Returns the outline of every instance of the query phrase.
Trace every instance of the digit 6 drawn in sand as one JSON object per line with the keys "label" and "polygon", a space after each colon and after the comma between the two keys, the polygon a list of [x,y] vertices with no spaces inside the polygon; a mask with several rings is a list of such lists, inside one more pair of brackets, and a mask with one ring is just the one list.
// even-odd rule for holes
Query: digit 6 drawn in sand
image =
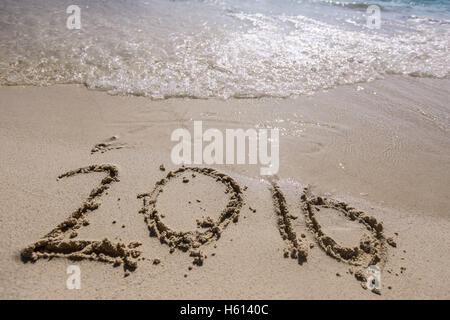
{"label": "digit 6 drawn in sand", "polygon": [[113,165],[104,164],[106,165],[93,165],[64,173],[57,178],[59,179],[74,176],[80,174],[85,174],[95,172],[106,172],[107,176],[103,178],[99,186],[93,189],[84,203],[65,220],[40,240],[21,251],[21,257],[24,262],[30,261],[34,262],[41,258],[63,257],[75,260],[87,259],[88,260],[112,263],[117,266],[123,263],[125,270],[129,269],[132,270],[136,268],[137,264],[136,259],[140,256],[140,252],[134,249],[141,244],[134,241],[127,246],[123,243],[113,243],[107,239],[101,240],[64,240],[65,235],[71,232],[70,238],[75,238],[77,234],[76,230],[84,226],[89,225],[87,218],[87,214],[97,209],[101,205],[96,200],[103,195],[113,182],[118,182],[118,169]]}
{"label": "digit 6 drawn in sand", "polygon": [[[194,257],[194,264],[201,266],[206,256],[197,248],[214,240],[219,239],[222,232],[231,221],[238,222],[240,210],[243,204],[242,192],[240,187],[233,178],[227,175],[210,168],[186,167],[182,167],[174,171],[170,171],[165,178],[157,182],[155,187],[151,193],[143,194],[139,195],[138,198],[144,198],[144,205],[140,212],[144,214],[147,225],[150,232],[150,236],[159,238],[162,243],[167,244],[170,248],[170,253],[177,249],[185,252],[189,251],[191,257]],[[226,186],[226,193],[231,194],[229,201],[225,208],[221,213],[217,221],[213,221],[210,217],[197,220],[197,226],[207,229],[202,232],[198,231],[178,232],[171,229],[161,221],[162,214],[156,209],[156,203],[159,195],[162,191],[164,186],[171,180],[176,178],[183,174],[186,170],[214,178],[216,181],[221,182]]]}

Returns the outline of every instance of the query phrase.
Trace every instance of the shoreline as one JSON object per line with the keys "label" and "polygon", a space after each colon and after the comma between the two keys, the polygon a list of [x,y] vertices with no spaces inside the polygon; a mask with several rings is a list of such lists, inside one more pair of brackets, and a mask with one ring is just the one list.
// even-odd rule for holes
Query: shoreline
{"label": "shoreline", "polygon": [[[447,194],[450,177],[450,111],[448,107],[450,80],[394,76],[368,83],[342,86],[312,95],[290,98],[230,99],[187,99],[151,100],[145,97],[113,96],[78,85],[61,85],[46,87],[0,86],[2,118],[0,131],[1,155],[1,227],[2,299],[59,298],[143,298],[204,299],[208,298],[291,299],[393,299],[448,298],[450,274],[446,267],[450,261],[447,252],[450,201]],[[246,186],[239,221],[228,225],[218,240],[206,245],[204,251],[208,257],[202,266],[192,266],[192,257],[182,252],[169,253],[168,246],[149,236],[137,195],[151,191],[158,180],[179,167],[171,163],[170,152],[175,142],[170,141],[170,134],[177,128],[193,129],[193,120],[202,120],[207,128],[280,128],[280,171],[275,179],[283,191],[290,213],[298,217],[292,223],[297,235],[305,234],[305,241],[313,244],[307,262],[301,265],[282,256],[285,245],[280,235],[268,183],[260,180],[258,165],[208,165],[234,179],[241,186]],[[301,210],[300,193],[307,185],[316,194],[345,202],[383,222],[386,237],[393,237],[398,247],[388,247],[381,296],[364,289],[349,271],[350,266],[325,254],[307,228]],[[125,277],[122,269],[104,263],[82,260],[74,263],[66,259],[39,260],[33,264],[20,262],[20,251],[42,237],[76,210],[103,177],[99,172],[56,181],[60,174],[93,164],[110,164],[117,166],[120,182],[115,183],[102,198],[100,207],[89,215],[90,224],[80,229],[76,239],[140,241],[143,259],[138,262],[138,268]],[[205,215],[215,218],[226,203],[222,186],[202,176],[185,183],[174,181],[162,192],[158,207],[168,213],[166,223],[178,230],[195,230],[197,220]],[[353,223],[324,213],[319,219],[325,230],[340,242],[352,247],[364,232]],[[82,290],[66,290],[66,266],[78,264],[82,271]],[[165,173],[158,168],[162,163],[166,169]],[[155,258],[162,262],[153,264]]]}

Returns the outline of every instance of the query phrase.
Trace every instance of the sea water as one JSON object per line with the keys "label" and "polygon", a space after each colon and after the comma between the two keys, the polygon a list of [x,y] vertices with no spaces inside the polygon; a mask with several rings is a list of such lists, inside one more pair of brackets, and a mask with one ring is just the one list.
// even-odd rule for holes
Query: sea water
{"label": "sea water", "polygon": [[[366,0],[341,1],[329,0],[131,0],[89,0],[66,1],[62,0],[0,0],[0,85],[24,85],[83,84],[92,89],[104,90],[112,94],[127,94],[147,96],[154,99],[164,99],[172,97],[212,98],[233,98],[284,97],[308,94],[341,85],[371,81],[392,74],[420,77],[448,78],[450,74],[449,44],[450,40],[450,0]],[[80,9],[80,29],[67,29],[67,7],[76,4]],[[380,7],[380,29],[374,28],[367,23],[371,13],[366,10],[371,4]]]}

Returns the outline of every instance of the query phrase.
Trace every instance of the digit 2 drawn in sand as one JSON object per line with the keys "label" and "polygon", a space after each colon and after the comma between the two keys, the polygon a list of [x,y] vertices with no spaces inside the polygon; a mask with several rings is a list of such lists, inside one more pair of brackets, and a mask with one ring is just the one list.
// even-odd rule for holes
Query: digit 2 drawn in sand
{"label": "digit 2 drawn in sand", "polygon": [[40,240],[21,251],[21,257],[24,262],[30,261],[34,262],[41,258],[63,257],[75,260],[80,260],[84,259],[111,263],[117,266],[123,264],[125,270],[132,270],[136,268],[137,264],[136,259],[140,256],[140,252],[135,249],[141,243],[133,242],[127,246],[123,243],[112,243],[109,239],[97,240],[64,240],[64,238],[70,231],[70,239],[75,238],[77,234],[76,230],[88,225],[87,214],[99,208],[100,204],[97,200],[108,190],[113,182],[118,182],[118,169],[113,165],[106,164],[102,165],[93,165],[64,173],[58,177],[58,179],[75,176],[79,174],[86,174],[94,172],[106,172],[107,176],[103,178],[99,186],[93,189],[84,203],[65,220]]}
{"label": "digit 2 drawn in sand", "polygon": [[[194,258],[193,264],[201,266],[206,256],[198,249],[203,245],[215,240],[219,239],[221,234],[231,221],[238,222],[240,210],[243,204],[242,192],[240,187],[233,178],[227,175],[210,168],[186,167],[182,167],[174,171],[170,171],[165,178],[157,182],[155,187],[152,192],[139,195],[138,198],[144,198],[144,205],[140,212],[144,214],[147,225],[150,232],[150,236],[159,238],[160,242],[169,245],[171,253],[178,249],[185,252],[189,251],[190,256]],[[196,230],[194,231],[182,232],[174,231],[162,222],[162,214],[156,209],[156,205],[159,194],[163,191],[164,186],[172,180],[180,176],[187,171],[204,175],[213,178],[218,182],[223,183],[226,187],[226,193],[230,195],[229,202],[222,211],[219,218],[214,222],[210,217],[197,220],[197,225],[206,230],[201,232]]]}

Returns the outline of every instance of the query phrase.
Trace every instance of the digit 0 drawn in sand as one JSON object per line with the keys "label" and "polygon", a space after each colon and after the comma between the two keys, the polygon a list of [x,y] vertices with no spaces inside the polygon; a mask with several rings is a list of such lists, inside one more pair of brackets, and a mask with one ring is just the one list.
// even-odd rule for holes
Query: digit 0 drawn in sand
{"label": "digit 0 drawn in sand", "polygon": [[91,154],[98,152],[104,153],[111,150],[117,149],[121,149],[126,147],[126,144],[118,142],[119,136],[115,135],[95,145],[91,150]]}
{"label": "digit 0 drawn in sand", "polygon": [[[224,230],[231,221],[237,223],[239,218],[240,210],[243,205],[243,200],[241,188],[234,179],[227,175],[219,172],[211,168],[187,167],[182,167],[174,171],[170,171],[165,178],[157,182],[152,192],[139,195],[138,198],[144,198],[144,205],[140,212],[144,215],[151,236],[156,237],[163,243],[170,247],[170,252],[174,252],[177,249],[185,252],[189,251],[190,256],[194,258],[193,264],[201,266],[206,256],[199,248],[204,245],[214,240],[218,240]],[[163,223],[162,218],[164,214],[156,209],[156,205],[159,195],[163,190],[164,186],[173,180],[179,177],[186,171],[201,174],[208,176],[225,185],[226,189],[225,193],[230,194],[229,200],[226,206],[222,211],[216,222],[209,217],[197,220],[197,225],[206,231],[186,231],[188,232],[175,231]]]}
{"label": "digit 0 drawn in sand", "polygon": [[272,181],[271,183],[272,189],[272,196],[276,214],[277,214],[277,224],[280,234],[282,238],[285,242],[287,246],[284,250],[284,254],[285,258],[290,257],[294,259],[298,259],[299,264],[305,262],[308,255],[308,245],[305,240],[298,238],[292,226],[291,220],[295,218],[290,213],[284,196],[280,188],[276,183]]}
{"label": "digit 0 drawn in sand", "polygon": [[111,184],[119,181],[118,176],[118,169],[113,165],[106,164],[104,165],[93,165],[64,173],[57,178],[59,179],[74,176],[80,174],[86,174],[94,172],[106,172],[107,176],[103,178],[99,186],[93,189],[84,203],[64,221],[42,238],[42,239],[22,250],[21,257],[24,262],[30,261],[34,262],[42,258],[60,257],[75,260],[87,260],[111,263],[117,266],[123,264],[125,270],[134,270],[137,266],[137,259],[140,255],[139,251],[134,249],[141,244],[135,241],[127,245],[123,243],[114,243],[107,239],[99,240],[64,240],[65,236],[70,233],[70,239],[75,238],[77,234],[76,230],[89,224],[87,218],[87,214],[99,208],[100,204],[97,200],[109,189]]}
{"label": "digit 0 drawn in sand", "polygon": [[[361,285],[366,289],[366,269],[372,265],[382,268],[387,260],[387,241],[383,233],[383,228],[382,223],[377,221],[374,217],[366,215],[364,212],[356,210],[345,203],[312,195],[309,189],[305,188],[301,196],[301,207],[306,219],[306,223],[321,248],[330,256],[339,261],[347,263],[353,266],[351,271],[357,280],[362,281]],[[357,221],[365,226],[370,234],[365,233],[361,239],[359,245],[352,248],[339,245],[336,241],[322,231],[322,228],[317,219],[316,213],[321,208],[330,208],[338,211],[352,221]],[[379,289],[374,289],[373,292],[380,294]]]}

